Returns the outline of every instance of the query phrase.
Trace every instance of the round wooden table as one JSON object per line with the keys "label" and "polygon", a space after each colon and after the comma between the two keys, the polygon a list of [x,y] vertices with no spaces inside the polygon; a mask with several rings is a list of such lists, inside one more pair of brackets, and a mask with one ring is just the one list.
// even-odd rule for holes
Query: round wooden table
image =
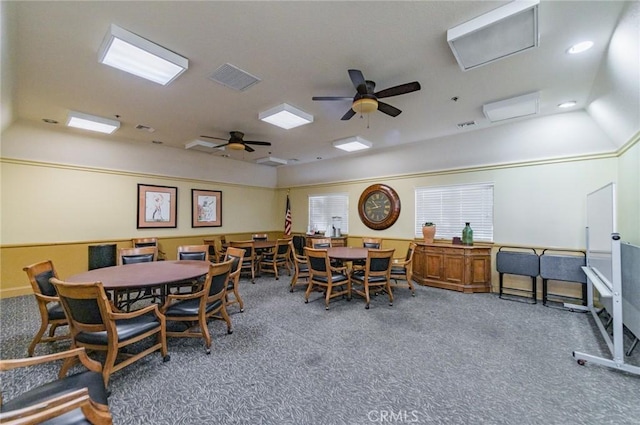
{"label": "round wooden table", "polygon": [[368,249],[363,247],[331,247],[327,249],[328,256],[333,259],[344,261],[349,261],[366,259],[368,254]]}
{"label": "round wooden table", "polygon": [[205,261],[183,260],[181,261],[160,261],[131,264],[101,268],[74,275],[66,279],[67,282],[77,283],[101,281],[105,290],[114,292],[114,299],[118,300],[118,294],[127,294],[127,300],[121,299],[117,302],[119,306],[128,306],[142,297],[137,297],[133,300],[128,296],[133,290],[142,292],[147,289],[160,288],[160,297],[163,302],[169,285],[183,282],[196,280],[208,273],[210,263]]}

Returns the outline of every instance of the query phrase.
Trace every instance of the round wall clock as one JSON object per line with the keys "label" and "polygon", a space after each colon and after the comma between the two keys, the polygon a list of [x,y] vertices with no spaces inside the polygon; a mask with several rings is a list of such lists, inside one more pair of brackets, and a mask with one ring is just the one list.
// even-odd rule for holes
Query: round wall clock
{"label": "round wall clock", "polygon": [[382,184],[376,184],[370,186],[364,190],[360,197],[358,205],[358,209],[361,220],[368,227],[375,230],[382,230],[388,228],[395,223],[399,216],[401,207],[400,199],[396,192],[389,186]]}

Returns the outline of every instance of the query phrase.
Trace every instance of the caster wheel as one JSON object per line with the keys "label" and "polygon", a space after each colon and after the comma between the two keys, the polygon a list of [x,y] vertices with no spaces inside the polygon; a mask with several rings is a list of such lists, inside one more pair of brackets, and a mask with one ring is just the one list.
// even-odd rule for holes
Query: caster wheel
{"label": "caster wheel", "polygon": [[369,304],[365,305],[365,309],[367,309],[367,310],[371,307],[368,305]]}
{"label": "caster wheel", "polygon": [[576,361],[578,362],[577,363],[582,366],[584,366],[586,364],[586,360],[580,359]]}
{"label": "caster wheel", "polygon": [[307,300],[305,300],[305,304],[306,304],[310,301]]}
{"label": "caster wheel", "polygon": [[243,313],[244,311],[244,309],[240,309],[240,313]]}
{"label": "caster wheel", "polygon": [[208,356],[209,354],[210,356],[211,352],[210,348],[206,348],[205,351]]}
{"label": "caster wheel", "polygon": [[389,306],[393,306],[393,303],[389,303]]}
{"label": "caster wheel", "polygon": [[415,293],[412,293],[412,297],[415,297]]}
{"label": "caster wheel", "polygon": [[289,292],[292,293],[294,292],[292,287]]}
{"label": "caster wheel", "polygon": [[229,329],[227,332],[227,334],[232,334],[233,332],[233,330]]}
{"label": "caster wheel", "polygon": [[167,362],[170,361],[170,355],[167,355],[163,357],[163,362]]}

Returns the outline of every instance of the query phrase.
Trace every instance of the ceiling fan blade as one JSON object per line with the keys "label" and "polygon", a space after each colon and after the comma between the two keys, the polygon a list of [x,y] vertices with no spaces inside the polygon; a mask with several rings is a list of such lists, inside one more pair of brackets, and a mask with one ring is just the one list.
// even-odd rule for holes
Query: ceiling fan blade
{"label": "ceiling fan blade", "polygon": [[[358,91],[358,93],[362,94],[366,94],[366,81],[361,71],[354,69],[349,69],[348,72],[351,80],[354,86]],[[362,93],[361,90],[365,90]]]}
{"label": "ceiling fan blade", "polygon": [[215,149],[227,146],[228,144],[229,146],[229,143],[225,143],[225,144],[218,145],[213,147],[213,149]]}
{"label": "ceiling fan blade", "polygon": [[390,105],[386,103],[378,101],[378,111],[382,112],[393,117],[395,117],[399,115],[402,111],[401,110]]}
{"label": "ceiling fan blade", "polygon": [[244,141],[245,144],[259,145],[264,146],[271,146],[271,144],[270,142],[258,141]]}
{"label": "ceiling fan blade", "polygon": [[255,150],[249,146],[245,144],[244,149],[248,152],[254,152]]}
{"label": "ceiling fan blade", "polygon": [[390,88],[382,90],[374,94],[378,98],[382,98],[400,95],[420,90],[421,88],[420,83],[416,81],[414,82],[408,83],[400,85]]}
{"label": "ceiling fan blade", "polygon": [[355,112],[354,110],[350,108],[344,115],[341,119],[342,120],[348,120],[352,118],[355,114]]}
{"label": "ceiling fan blade", "polygon": [[314,101],[338,101],[348,100],[352,101],[354,97],[348,97],[328,96],[316,96],[312,97],[313,102]]}
{"label": "ceiling fan blade", "polygon": [[224,138],[215,137],[211,136],[202,135],[199,137],[203,137],[206,138],[219,140],[228,141],[228,139]]}

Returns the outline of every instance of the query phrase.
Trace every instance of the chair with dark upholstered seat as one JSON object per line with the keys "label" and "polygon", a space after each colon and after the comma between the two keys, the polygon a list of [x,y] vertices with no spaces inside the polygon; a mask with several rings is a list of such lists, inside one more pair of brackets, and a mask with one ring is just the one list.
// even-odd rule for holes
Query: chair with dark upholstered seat
{"label": "chair with dark upholstered seat", "polygon": [[305,295],[305,303],[308,303],[310,293],[315,289],[318,289],[325,292],[325,309],[329,311],[329,305],[330,299],[340,296],[345,295],[349,301],[351,298],[351,281],[349,277],[346,273],[346,268],[338,268],[331,266],[329,257],[326,249],[315,249],[306,247],[305,251],[308,261],[310,275],[307,289]]}
{"label": "chair with dark upholstered seat", "polygon": [[169,294],[160,311],[165,315],[167,321],[183,322],[188,327],[182,331],[168,331],[166,336],[177,337],[204,338],[206,353],[210,355],[211,339],[208,327],[208,319],[212,318],[225,320],[227,325],[227,333],[232,334],[231,322],[226,309],[225,297],[233,260],[209,265],[209,271],[201,290],[190,294]]}
{"label": "chair with dark upholstered seat", "polygon": [[[112,423],[111,415],[109,411],[106,389],[102,374],[102,368],[99,362],[91,359],[87,356],[84,348],[77,348],[66,351],[37,357],[21,359],[0,360],[0,371],[9,371],[15,369],[34,366],[38,366],[55,361],[64,360],[58,378],[10,398],[9,402],[3,403],[0,397],[0,422],[4,424],[38,424],[51,419],[56,419],[46,423],[67,424],[75,424],[90,423],[98,425],[108,425]],[[67,375],[72,365],[79,361],[87,370],[77,372],[71,375]]]}
{"label": "chair with dark upholstered seat", "polygon": [[[101,282],[71,283],[52,278],[51,283],[55,286],[68,319],[72,337],[72,347],[84,347],[88,350],[106,351],[106,357],[102,372],[105,385],[108,385],[111,374],[127,366],[153,352],[160,350],[164,361],[168,361],[169,357],[167,353],[165,319],[155,304],[127,313],[119,312],[109,301]],[[156,337],[156,342],[149,347],[135,354],[126,353],[125,358],[116,364],[117,357],[120,353],[121,349],[150,337]]]}
{"label": "chair with dark upholstered seat", "polygon": [[151,247],[155,247],[157,251],[156,260],[165,258],[165,253],[160,251],[160,248],[157,237],[147,237],[145,238],[132,238],[132,247],[135,248]]}
{"label": "chair with dark upholstered seat", "polygon": [[[36,299],[41,319],[41,324],[39,329],[28,348],[28,356],[33,356],[37,344],[43,342],[50,342],[58,340],[71,338],[69,334],[55,336],[56,327],[68,325],[67,321],[54,286],[48,281],[52,277],[58,277],[51,259],[27,266],[22,269],[26,272]],[[49,329],[48,337],[43,337],[48,327]]]}
{"label": "chair with dark upholstered seat", "polygon": [[243,249],[245,252],[242,263],[241,272],[247,271],[251,273],[251,282],[255,284],[256,257],[257,258],[256,254],[255,245],[253,240],[248,240],[246,241],[231,241],[229,245],[232,247]]}
{"label": "chair with dark upholstered seat", "polygon": [[[414,254],[417,244],[410,241],[406,256],[403,258],[394,258],[392,261],[390,277],[394,282],[390,284],[392,288],[409,288],[413,297],[415,294],[415,290],[412,283],[413,259]],[[399,283],[398,280],[407,282],[405,283]]]}
{"label": "chair with dark upholstered seat", "polygon": [[157,247],[149,246],[148,247],[130,248],[120,248],[118,251],[118,265],[124,265],[145,262],[157,261],[158,252]]}
{"label": "chair with dark upholstered seat", "polygon": [[268,234],[253,234],[252,236],[252,240],[256,241],[261,240],[259,241],[264,241],[268,240]]}
{"label": "chair with dark upholstered seat", "polygon": [[326,249],[331,247],[332,246],[332,242],[331,238],[312,238],[311,241],[311,247],[314,249]]}
{"label": "chair with dark upholstered seat", "polygon": [[[309,277],[310,276],[309,271],[308,260],[306,255],[299,255],[296,249],[292,250],[292,254],[294,269],[294,274],[291,280],[290,287],[290,292],[294,291],[295,286],[299,284],[298,279],[304,279],[304,281],[300,282],[301,284],[308,285]],[[304,252],[304,246],[303,248],[303,254]]]}
{"label": "chair with dark upholstered seat", "polygon": [[[362,242],[362,247],[370,249],[381,249],[382,245],[382,238],[363,237]],[[352,265],[354,270],[359,270],[364,269],[366,260],[353,260]]]}
{"label": "chair with dark upholstered seat", "polygon": [[[242,264],[245,250],[233,247],[228,247],[225,253],[224,261],[232,260],[231,272],[229,276],[229,280],[225,297],[226,307],[237,303],[240,309],[240,313],[244,311],[244,304],[239,292],[239,281]],[[228,297],[233,293],[233,299]]]}
{"label": "chair with dark upholstered seat", "polygon": [[177,247],[177,260],[188,260],[205,261],[209,261],[209,250],[207,245],[182,245]]}
{"label": "chair with dark upholstered seat", "polygon": [[351,275],[352,283],[362,285],[362,290],[353,288],[353,292],[365,298],[366,302],[365,308],[369,310],[370,302],[370,293],[375,292],[384,291],[388,293],[389,299],[389,305],[393,306],[393,297],[390,282],[390,275],[392,260],[394,249],[369,249],[367,255],[366,263],[363,270],[356,270]]}
{"label": "chair with dark upholstered seat", "polygon": [[291,275],[290,260],[291,262],[291,249],[292,243],[291,239],[278,239],[274,250],[270,252],[266,252],[262,254],[259,264],[260,273],[265,272],[274,273],[276,281],[279,279],[278,269],[281,267],[285,267],[289,275]]}

